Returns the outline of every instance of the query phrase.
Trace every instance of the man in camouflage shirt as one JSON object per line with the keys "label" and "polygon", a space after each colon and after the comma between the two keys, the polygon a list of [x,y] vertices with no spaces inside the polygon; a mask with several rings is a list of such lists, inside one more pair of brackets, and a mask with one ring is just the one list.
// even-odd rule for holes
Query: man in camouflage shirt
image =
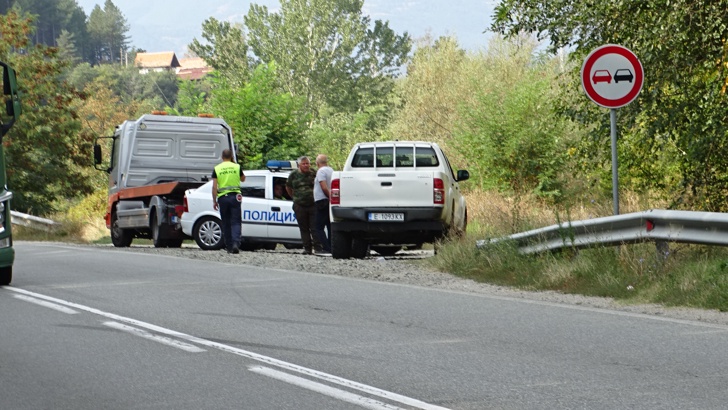
{"label": "man in camouflage shirt", "polygon": [[298,224],[304,248],[304,254],[311,255],[313,251],[322,252],[322,247],[314,231],[315,223],[316,209],[314,199],[313,191],[316,174],[311,168],[310,160],[307,156],[303,156],[298,159],[298,169],[290,173],[286,183],[286,189],[289,195],[293,197],[293,208]]}

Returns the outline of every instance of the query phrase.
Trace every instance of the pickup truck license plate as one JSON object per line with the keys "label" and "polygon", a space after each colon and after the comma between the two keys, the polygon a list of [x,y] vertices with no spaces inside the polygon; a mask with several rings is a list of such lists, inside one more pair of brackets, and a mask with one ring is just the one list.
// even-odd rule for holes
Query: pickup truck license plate
{"label": "pickup truck license plate", "polygon": [[368,213],[368,221],[404,221],[404,213]]}

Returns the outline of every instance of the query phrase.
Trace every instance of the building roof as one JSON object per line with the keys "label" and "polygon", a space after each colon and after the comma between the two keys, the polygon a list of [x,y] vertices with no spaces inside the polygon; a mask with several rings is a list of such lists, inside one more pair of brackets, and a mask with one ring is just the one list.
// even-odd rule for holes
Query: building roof
{"label": "building roof", "polygon": [[143,68],[176,68],[181,66],[174,52],[157,52],[155,53],[137,53],[134,63],[136,67]]}
{"label": "building roof", "polygon": [[190,58],[183,58],[179,59],[180,69],[190,69],[207,68],[209,67],[203,58],[197,57],[192,57]]}

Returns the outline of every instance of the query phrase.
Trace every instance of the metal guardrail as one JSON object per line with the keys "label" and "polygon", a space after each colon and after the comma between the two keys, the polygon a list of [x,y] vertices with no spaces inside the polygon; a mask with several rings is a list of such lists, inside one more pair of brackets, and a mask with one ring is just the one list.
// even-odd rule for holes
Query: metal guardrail
{"label": "metal guardrail", "polygon": [[521,253],[529,254],[566,248],[585,248],[597,245],[608,246],[644,242],[672,242],[728,246],[728,214],[724,213],[668,210],[650,210],[646,211],[593,219],[567,222],[511,235],[503,238],[480,240],[476,242],[476,246],[481,249],[495,243],[508,240],[515,241]]}
{"label": "metal guardrail", "polygon": [[22,213],[15,211],[11,211],[11,223],[13,224],[40,230],[51,231],[61,225],[53,220],[38,217]]}

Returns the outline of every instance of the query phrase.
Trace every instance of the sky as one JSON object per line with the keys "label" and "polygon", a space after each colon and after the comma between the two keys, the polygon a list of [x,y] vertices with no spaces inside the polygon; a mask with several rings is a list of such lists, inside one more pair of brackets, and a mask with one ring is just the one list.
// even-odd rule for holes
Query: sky
{"label": "sky", "polygon": [[[130,46],[151,52],[174,51],[179,58],[184,57],[189,43],[195,38],[202,41],[201,32],[202,23],[211,16],[221,21],[242,22],[252,3],[267,7],[271,11],[279,10],[280,4],[278,0],[259,0],[255,1],[239,0],[112,0],[125,16],[130,27]],[[406,30],[414,40],[429,35],[434,38],[449,35],[456,37],[461,47],[471,51],[485,49],[492,34],[483,32],[489,27],[496,0],[364,0],[363,13],[373,20],[389,21],[390,28],[400,35]],[[103,8],[104,0],[76,0],[89,16],[96,4]]]}

